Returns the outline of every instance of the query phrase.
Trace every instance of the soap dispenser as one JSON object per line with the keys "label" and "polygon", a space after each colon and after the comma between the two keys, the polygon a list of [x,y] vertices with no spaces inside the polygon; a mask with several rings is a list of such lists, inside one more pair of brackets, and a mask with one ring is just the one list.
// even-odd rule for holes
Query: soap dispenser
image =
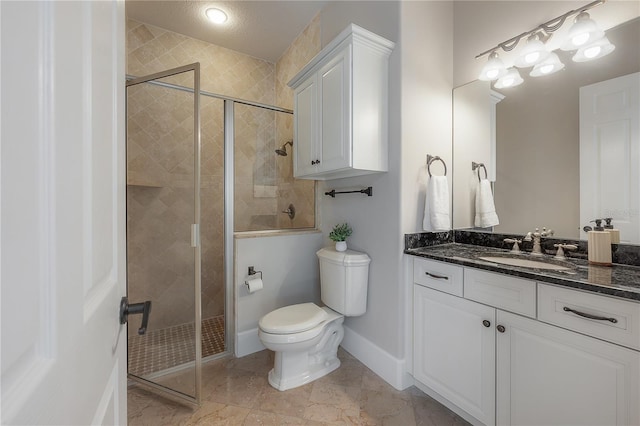
{"label": "soap dispenser", "polygon": [[609,232],[611,235],[611,243],[614,244],[619,244],[620,242],[620,231],[617,229],[615,229],[611,222],[612,222],[612,218],[604,218],[605,223],[604,227],[603,227],[605,231]]}
{"label": "soap dispenser", "polygon": [[602,266],[612,266],[611,241],[611,234],[604,229],[601,224],[603,219],[597,219],[591,222],[596,222],[596,226],[593,229],[587,225],[583,229],[587,231],[588,241],[588,259],[590,264]]}

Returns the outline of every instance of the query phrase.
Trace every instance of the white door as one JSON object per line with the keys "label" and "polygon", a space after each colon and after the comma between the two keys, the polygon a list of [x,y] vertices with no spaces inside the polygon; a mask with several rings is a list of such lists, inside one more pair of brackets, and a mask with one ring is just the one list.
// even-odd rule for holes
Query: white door
{"label": "white door", "polygon": [[320,124],[320,152],[318,153],[320,162],[318,172],[341,170],[347,168],[352,164],[351,153],[351,119],[352,115],[351,100],[352,95],[351,82],[351,45],[337,52],[319,71],[318,78],[319,107],[321,115]]}
{"label": "white door", "polygon": [[1,203],[2,207],[1,248],[1,339],[2,424],[53,424],[76,425],[99,424],[126,424],[126,328],[119,325],[119,302],[125,291],[124,46],[124,2],[118,1],[24,2],[1,1],[0,5],[2,54],[1,69],[1,150]]}
{"label": "white door", "polygon": [[629,349],[557,327],[498,310],[497,315],[496,363],[497,367],[497,425],[640,425],[640,414],[638,380],[640,373],[640,353]]}
{"label": "white door", "polygon": [[582,227],[595,218],[612,217],[615,228],[620,229],[621,241],[636,244],[640,242],[640,72],[627,75],[580,88],[580,223]]}
{"label": "white door", "polygon": [[473,302],[438,291],[414,285],[414,343],[413,373],[416,380],[432,389],[488,426],[495,423],[495,330],[494,326],[495,308]]}
{"label": "white door", "polygon": [[295,89],[295,113],[294,117],[295,123],[295,141],[292,149],[295,160],[294,163],[294,177],[302,177],[311,175],[316,171],[317,147],[318,140],[317,133],[317,76],[315,74]]}

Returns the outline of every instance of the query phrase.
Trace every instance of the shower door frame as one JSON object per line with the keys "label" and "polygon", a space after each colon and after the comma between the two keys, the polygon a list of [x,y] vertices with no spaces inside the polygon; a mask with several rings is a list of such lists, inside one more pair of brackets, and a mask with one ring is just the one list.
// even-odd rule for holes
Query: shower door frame
{"label": "shower door frame", "polygon": [[189,90],[194,93],[194,215],[191,227],[191,245],[194,250],[194,272],[195,348],[194,372],[195,376],[194,397],[131,374],[127,371],[128,379],[153,388],[174,397],[179,398],[193,404],[200,405],[202,382],[201,378],[202,360],[202,341],[201,276],[200,205],[201,168],[200,164],[201,150],[200,107],[200,62],[194,63],[148,75],[134,78],[126,81],[126,88],[143,83],[157,84],[163,86],[174,86],[166,83],[152,81],[187,72],[194,72],[194,80],[193,89]]}
{"label": "shower door frame", "polygon": [[[235,296],[236,288],[234,274],[234,164],[234,141],[235,135],[234,104],[240,104],[293,115],[294,111],[289,109],[214,93],[201,90],[199,63],[196,63],[141,77],[127,75],[127,86],[147,82],[152,84],[222,100],[224,115],[223,121],[224,131],[223,147],[224,151],[224,208],[223,229],[224,249],[224,272],[225,308],[224,312],[225,336],[225,351],[206,357],[205,361],[220,358],[237,352],[236,343],[234,336],[237,312],[235,304]],[[200,158],[201,148],[199,96],[194,96],[195,102],[197,106],[194,133],[197,138],[197,144],[195,166],[197,177],[197,185],[195,185],[197,242],[196,269],[197,292],[196,297],[196,307],[197,311],[196,332],[197,340],[196,361],[196,401],[183,394],[134,376],[130,379],[193,403],[199,404],[201,393],[201,366],[202,362],[201,333],[201,266],[200,223]],[[196,83],[194,89],[174,84],[153,80],[196,69]],[[317,225],[317,211],[314,211],[314,221]],[[314,198],[318,196],[314,186]]]}

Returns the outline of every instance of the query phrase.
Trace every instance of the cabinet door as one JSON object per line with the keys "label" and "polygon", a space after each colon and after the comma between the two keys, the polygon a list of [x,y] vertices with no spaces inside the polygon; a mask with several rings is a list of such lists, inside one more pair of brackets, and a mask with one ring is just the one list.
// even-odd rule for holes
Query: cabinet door
{"label": "cabinet door", "polygon": [[414,336],[413,373],[415,379],[433,390],[485,424],[495,424],[495,310],[496,309],[414,284]]}
{"label": "cabinet door", "polygon": [[351,64],[351,52],[352,46],[348,45],[341,50],[320,69],[318,75],[318,80],[320,99],[320,156],[315,160],[320,160],[318,172],[338,170],[351,166],[351,84],[350,80]]}
{"label": "cabinet door", "polygon": [[313,174],[316,169],[315,163],[316,157],[315,145],[317,141],[317,76],[314,75],[295,89],[294,93],[295,109],[294,121],[295,143],[293,148],[294,160],[294,177],[300,177],[306,175]]}
{"label": "cabinet door", "polygon": [[497,334],[497,423],[507,425],[637,425],[640,421],[639,387],[640,353],[606,342],[498,310],[497,325],[504,327],[504,331]]}

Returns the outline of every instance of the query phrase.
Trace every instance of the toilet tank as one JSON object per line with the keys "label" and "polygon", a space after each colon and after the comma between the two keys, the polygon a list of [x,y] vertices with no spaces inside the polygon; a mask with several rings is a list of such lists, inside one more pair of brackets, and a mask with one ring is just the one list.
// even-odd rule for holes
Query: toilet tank
{"label": "toilet tank", "polygon": [[364,314],[366,309],[369,264],[371,260],[367,254],[351,250],[339,252],[332,248],[323,248],[316,253],[319,259],[320,268],[321,298],[324,304],[330,308],[346,316],[358,316]]}

